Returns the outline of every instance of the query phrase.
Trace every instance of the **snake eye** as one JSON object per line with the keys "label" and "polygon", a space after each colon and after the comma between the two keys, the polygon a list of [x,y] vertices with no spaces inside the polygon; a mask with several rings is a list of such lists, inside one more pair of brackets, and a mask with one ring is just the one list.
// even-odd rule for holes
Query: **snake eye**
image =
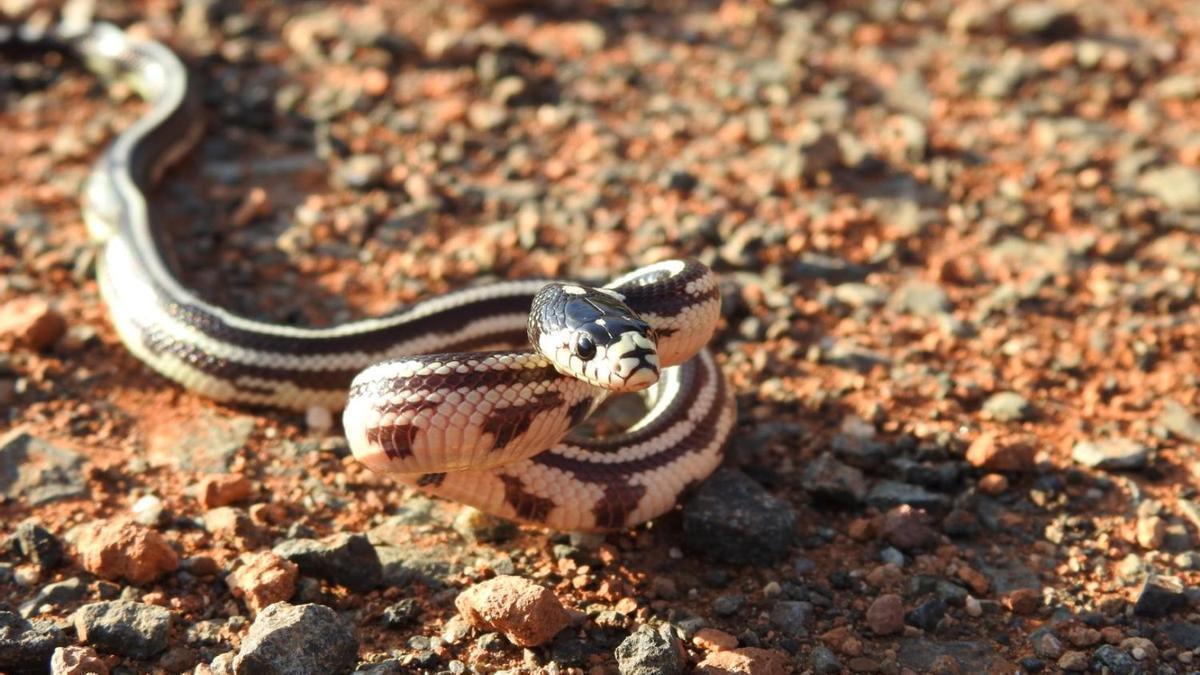
{"label": "snake eye", "polygon": [[587,335],[580,335],[575,343],[574,350],[575,355],[586,362],[590,360],[596,355],[596,347],[595,343],[591,337]]}

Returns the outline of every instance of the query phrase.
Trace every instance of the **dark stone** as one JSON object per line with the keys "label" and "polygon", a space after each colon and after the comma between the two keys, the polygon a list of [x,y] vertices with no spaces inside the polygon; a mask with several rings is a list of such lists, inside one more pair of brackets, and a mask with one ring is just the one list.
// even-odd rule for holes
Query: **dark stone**
{"label": "dark stone", "polygon": [[1189,650],[1193,650],[1200,647],[1200,624],[1189,622],[1173,622],[1163,625],[1162,630],[1170,642],[1180,649]]}
{"label": "dark stone", "polygon": [[151,658],[166,650],[172,615],[170,611],[162,607],[143,603],[122,601],[107,601],[85,605],[75,612],[72,619],[81,640],[101,652],[121,655],[143,660]]}
{"label": "dark stone", "polygon": [[933,493],[918,486],[890,480],[885,480],[876,484],[867,494],[866,501],[868,505],[884,510],[905,504],[916,508],[928,510],[938,510],[948,505],[948,499],[943,495]]}
{"label": "dark stone", "polygon": [[75,576],[61,581],[43,586],[34,597],[20,606],[20,613],[27,618],[38,614],[38,609],[44,605],[56,607],[81,599],[86,595],[87,589],[81,580]]}
{"label": "dark stone", "polygon": [[67,645],[69,641],[62,631],[52,623],[47,621],[29,621],[11,612],[0,610],[0,672],[12,673],[16,675],[28,673],[43,673],[48,672],[52,653],[58,647]]}
{"label": "dark stone", "polygon": [[669,625],[664,624],[657,629],[644,625],[621,642],[614,651],[620,675],[671,675],[683,673],[685,663],[683,647]]}
{"label": "dark stone", "polygon": [[1114,645],[1105,644],[1095,650],[1093,658],[1105,667],[1114,675],[1131,675],[1144,672],[1139,664],[1131,655],[1124,652]]}
{"label": "dark stone", "polygon": [[769,565],[786,557],[792,545],[798,515],[789,503],[773,496],[743,473],[722,468],[705,482],[683,508],[683,542],[686,548],[718,561],[727,563]]}
{"label": "dark stone", "polygon": [[419,604],[413,598],[405,598],[385,609],[382,616],[383,623],[390,628],[400,628],[405,626],[414,622],[421,612]]}
{"label": "dark stone", "polygon": [[944,616],[947,608],[946,603],[938,598],[933,598],[919,605],[905,614],[904,621],[908,624],[928,632],[934,631]]}
{"label": "dark stone", "polygon": [[12,546],[17,554],[29,561],[36,564],[43,570],[49,570],[55,568],[62,562],[64,555],[62,543],[54,535],[39,524],[32,521],[25,521],[18,526],[11,539]]}
{"label": "dark stone", "polygon": [[717,616],[724,617],[732,616],[738,612],[744,604],[746,598],[742,595],[737,593],[718,596],[712,603],[712,610]]}
{"label": "dark stone", "polygon": [[368,591],[379,586],[383,578],[382,564],[374,547],[363,534],[341,534],[327,542],[308,539],[295,539],[282,542],[273,549],[276,554],[298,565],[301,573],[336,583],[358,592]]}
{"label": "dark stone", "polygon": [[776,601],[770,613],[770,622],[779,629],[785,636],[796,637],[803,635],[812,615],[813,605],[809,602],[789,600]]}
{"label": "dark stone", "polygon": [[1151,574],[1146,579],[1135,603],[1134,613],[1139,616],[1151,618],[1157,618],[1162,617],[1187,606],[1188,602],[1184,588],[1179,580],[1175,578]]}
{"label": "dark stone", "polygon": [[328,675],[353,671],[357,661],[358,640],[353,627],[343,620],[329,607],[313,604],[297,605],[281,602],[269,606],[259,613],[242,642],[240,651],[233,660],[236,675]]}
{"label": "dark stone", "polygon": [[1034,657],[1025,657],[1020,660],[1020,664],[1023,670],[1030,673],[1038,673],[1045,669],[1045,662],[1038,658]]}
{"label": "dark stone", "polygon": [[806,467],[803,475],[802,486],[818,501],[843,506],[853,506],[861,502],[867,493],[867,487],[862,473],[859,469],[843,464],[828,453],[824,453]]}
{"label": "dark stone", "polygon": [[922,637],[902,639],[897,656],[898,665],[920,672],[932,672],[936,664],[948,657],[957,662],[961,672],[990,672],[1003,669],[1004,662],[995,646],[985,641],[936,641]]}
{"label": "dark stone", "polygon": [[832,651],[829,648],[822,645],[818,645],[812,649],[809,657],[810,665],[814,673],[818,675],[833,675],[841,672],[843,666]]}

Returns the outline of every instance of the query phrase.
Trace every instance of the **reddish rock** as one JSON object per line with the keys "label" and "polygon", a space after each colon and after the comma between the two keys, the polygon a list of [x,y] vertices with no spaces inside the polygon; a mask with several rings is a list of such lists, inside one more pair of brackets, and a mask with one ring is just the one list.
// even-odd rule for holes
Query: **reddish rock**
{"label": "reddish rock", "polygon": [[54,345],[67,330],[66,320],[43,297],[27,296],[10,301],[0,307],[0,336],[11,336],[21,343],[37,350],[44,350]]}
{"label": "reddish rock", "polygon": [[298,572],[297,565],[271,552],[251,553],[243,557],[243,563],[226,577],[226,581],[234,596],[242,598],[249,609],[256,614],[264,608],[273,603],[289,600],[294,593]]}
{"label": "reddish rock", "polygon": [[695,645],[706,651],[720,651],[731,650],[737,647],[738,643],[737,637],[723,631],[712,628],[702,628],[697,631],[693,637],[692,640]]}
{"label": "reddish rock", "polygon": [[1023,588],[1014,590],[1005,597],[1004,604],[1014,615],[1026,615],[1031,614],[1037,610],[1041,604],[1041,595],[1037,590],[1028,588]]}
{"label": "reddish rock", "polygon": [[966,454],[967,461],[974,466],[990,471],[1011,472],[1030,472],[1036,468],[1036,447],[1029,441],[1018,439],[999,439],[995,434],[983,433],[970,446]]}
{"label": "reddish rock", "polygon": [[515,576],[499,576],[467,589],[456,598],[455,605],[468,623],[477,628],[502,632],[513,644],[524,647],[536,646],[547,642],[569,623],[569,614],[551,591],[523,578]]}
{"label": "reddish rock", "polygon": [[775,650],[747,647],[738,649],[710,653],[698,665],[695,671],[696,675],[786,675],[791,672],[788,657]]}
{"label": "reddish rock", "polygon": [[156,531],[132,522],[122,520],[100,521],[96,526],[85,529],[76,542],[76,550],[81,566],[99,577],[110,580],[123,579],[136,585],[148,583],[178,568],[179,562],[178,555],[163,536]]}
{"label": "reddish rock", "polygon": [[250,538],[256,536],[259,532],[258,528],[245,512],[234,507],[223,506],[215,508],[205,513],[203,518],[205,530],[218,539],[232,542],[238,538]]}
{"label": "reddish rock", "polygon": [[249,497],[252,491],[252,485],[249,479],[241,474],[219,474],[204,477],[199,484],[199,498],[202,506],[206,509],[211,509],[228,505],[242,501]]}
{"label": "reddish rock", "polygon": [[937,540],[937,532],[927,524],[927,515],[923,510],[915,509],[908,505],[901,505],[891,509],[881,517],[879,524],[877,528],[884,539],[897,548],[904,550],[913,550],[932,546]]}
{"label": "reddish rock", "polygon": [[66,646],[56,648],[51,658],[50,665],[50,672],[54,675],[107,675],[109,671],[107,664],[97,653],[93,648],[84,646]]}
{"label": "reddish rock", "polygon": [[963,566],[958,568],[957,574],[959,578],[967,584],[976,596],[981,596],[986,595],[990,587],[990,580],[982,573],[968,566]]}
{"label": "reddish rock", "polygon": [[873,601],[866,614],[867,624],[876,635],[889,635],[901,632],[904,626],[904,607],[902,598],[895,594],[885,594],[878,597]]}

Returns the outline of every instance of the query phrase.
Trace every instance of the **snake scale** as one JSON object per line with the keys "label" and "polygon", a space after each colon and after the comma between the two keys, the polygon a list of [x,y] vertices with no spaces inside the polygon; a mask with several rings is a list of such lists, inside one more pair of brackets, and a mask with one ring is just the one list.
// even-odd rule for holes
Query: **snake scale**
{"label": "snake scale", "polygon": [[[148,110],[111,142],[86,180],[82,198],[84,220],[100,251],[96,273],[100,291],[120,339],[137,358],[182,386],[219,401],[303,410],[315,406],[343,410],[343,426],[354,456],[374,471],[391,473],[420,489],[508,518],[563,530],[600,531],[631,527],[669,511],[685,489],[706,477],[718,464],[737,417],[729,384],[707,348],[719,318],[720,296],[714,273],[695,260],[669,260],[635,270],[600,288],[540,280],[501,281],[453,291],[386,315],[325,328],[301,328],[256,321],[213,306],[182,285],[162,254],[170,244],[164,228],[153,226],[145,193],[201,139],[203,118],[199,91],[178,56],[159,42],[134,38],[113,24],[90,22],[0,23],[0,48],[62,50],[102,77],[126,81],[148,102]],[[647,413],[628,430],[603,438],[588,438],[571,432],[614,392],[637,390],[647,398]]]}

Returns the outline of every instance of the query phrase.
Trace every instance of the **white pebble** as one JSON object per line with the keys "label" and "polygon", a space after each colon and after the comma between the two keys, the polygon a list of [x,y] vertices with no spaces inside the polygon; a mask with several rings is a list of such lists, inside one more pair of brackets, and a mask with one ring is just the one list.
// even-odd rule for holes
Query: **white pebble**
{"label": "white pebble", "polygon": [[41,576],[39,568],[35,565],[24,565],[16,568],[13,573],[13,580],[20,586],[28,588],[37,585]]}
{"label": "white pebble", "polygon": [[306,424],[311,431],[320,432],[327,432],[333,427],[333,416],[329,409],[323,406],[312,406],[307,409],[306,414]]}
{"label": "white pebble", "polygon": [[151,493],[140,498],[132,505],[131,510],[134,516],[134,520],[140,524],[149,526],[157,524],[162,515],[164,507],[161,499]]}
{"label": "white pebble", "polygon": [[967,614],[972,617],[979,617],[982,613],[982,606],[979,600],[972,596],[968,596],[965,601],[965,609]]}
{"label": "white pebble", "polygon": [[782,593],[781,585],[775,581],[771,581],[763,586],[762,591],[764,597],[771,598],[778,596]]}

